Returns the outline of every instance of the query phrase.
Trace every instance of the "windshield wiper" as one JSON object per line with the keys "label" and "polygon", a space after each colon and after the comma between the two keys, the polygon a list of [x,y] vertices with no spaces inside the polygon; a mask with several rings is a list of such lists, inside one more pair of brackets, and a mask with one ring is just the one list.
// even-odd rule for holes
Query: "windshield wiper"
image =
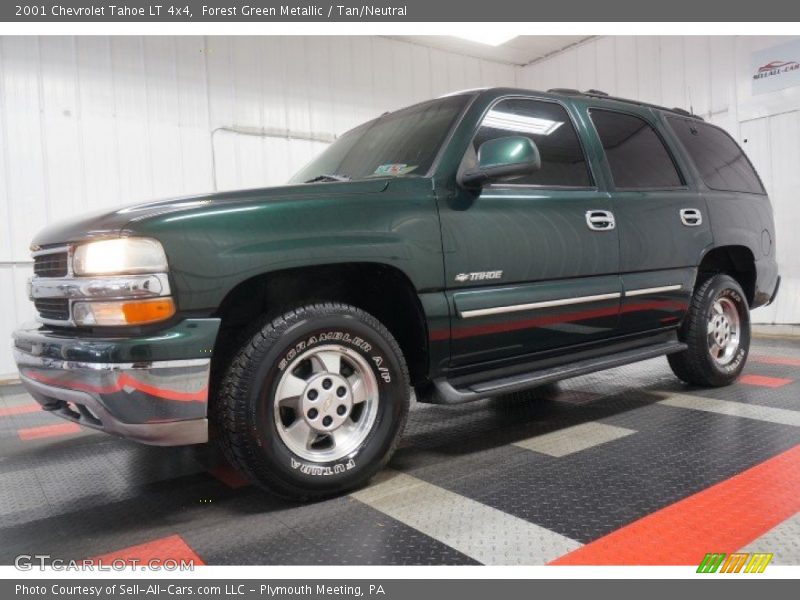
{"label": "windshield wiper", "polygon": [[343,182],[350,181],[351,178],[345,175],[333,174],[322,174],[318,176],[304,182],[305,183],[310,183],[328,181]]}

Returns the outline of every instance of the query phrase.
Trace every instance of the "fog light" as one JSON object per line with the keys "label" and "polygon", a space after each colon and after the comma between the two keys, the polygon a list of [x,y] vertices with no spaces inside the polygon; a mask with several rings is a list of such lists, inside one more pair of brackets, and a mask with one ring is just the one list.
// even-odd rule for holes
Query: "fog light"
{"label": "fog light", "polygon": [[118,326],[147,324],[165,320],[173,316],[176,312],[174,303],[171,298],[158,298],[148,300],[105,302],[76,302],[73,306],[73,319],[77,325],[92,326]]}

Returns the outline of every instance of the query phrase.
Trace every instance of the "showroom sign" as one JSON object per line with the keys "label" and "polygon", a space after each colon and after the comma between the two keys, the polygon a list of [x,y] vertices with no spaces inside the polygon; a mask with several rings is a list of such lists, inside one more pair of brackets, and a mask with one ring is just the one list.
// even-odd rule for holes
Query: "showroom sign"
{"label": "showroom sign", "polygon": [[771,92],[800,85],[800,38],[794,41],[754,52],[752,56],[752,93],[757,94]]}

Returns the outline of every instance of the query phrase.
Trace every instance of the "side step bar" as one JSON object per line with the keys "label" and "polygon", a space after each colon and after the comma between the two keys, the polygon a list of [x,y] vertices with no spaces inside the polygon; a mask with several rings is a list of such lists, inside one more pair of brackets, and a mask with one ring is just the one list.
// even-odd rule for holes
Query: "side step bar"
{"label": "side step bar", "polygon": [[687,348],[686,344],[676,341],[669,341],[630,350],[603,357],[582,360],[574,363],[527,372],[497,379],[473,383],[463,388],[456,388],[446,379],[439,379],[434,381],[438,404],[458,404],[523,390],[549,383],[607,369],[614,368],[647,359],[682,351]]}

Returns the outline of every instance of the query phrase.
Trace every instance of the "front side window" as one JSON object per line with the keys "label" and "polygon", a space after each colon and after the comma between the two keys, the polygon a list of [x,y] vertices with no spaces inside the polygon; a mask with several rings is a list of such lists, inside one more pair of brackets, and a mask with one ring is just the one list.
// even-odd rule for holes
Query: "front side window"
{"label": "front side window", "polygon": [[289,183],[301,183],[331,176],[343,179],[359,179],[384,176],[424,176],[430,169],[447,136],[470,97],[469,95],[455,95],[427,102],[389,113],[359,126],[342,135],[321,154],[302,169],[291,179]]}
{"label": "front side window", "polygon": [[524,136],[529,138],[537,145],[541,158],[541,169],[528,175],[511,180],[511,184],[564,187],[591,187],[591,180],[584,155],[576,132],[564,108],[556,103],[523,99],[508,99],[495,104],[486,115],[475,137],[468,158],[473,161],[481,144],[492,139],[511,136]]}
{"label": "front side window", "polygon": [[703,180],[709,188],[718,190],[765,194],[764,189],[752,165],[744,153],[729,135],[717,127],[694,120],[689,120],[677,117],[668,117],[667,121],[697,167]]}
{"label": "front side window", "polygon": [[648,123],[639,117],[624,113],[592,109],[590,116],[603,146],[616,189],[660,189],[681,187],[683,183],[672,159],[660,137]]}

